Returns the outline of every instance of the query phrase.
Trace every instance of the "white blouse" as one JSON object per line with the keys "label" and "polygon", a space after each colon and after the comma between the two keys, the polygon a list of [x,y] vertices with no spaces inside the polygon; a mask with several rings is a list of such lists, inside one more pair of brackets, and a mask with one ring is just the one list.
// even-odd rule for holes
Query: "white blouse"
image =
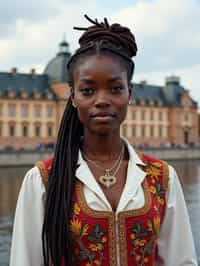
{"label": "white blouse", "polygon": [[[20,191],[16,209],[13,232],[10,261],[10,266],[43,266],[42,245],[41,235],[43,222],[45,192],[45,188],[38,168],[35,167],[28,171],[25,177]],[[159,266],[163,265],[168,266],[198,266],[197,262],[191,228],[182,190],[175,170],[169,165],[169,186],[167,198],[167,207],[165,217],[162,226],[158,241],[158,253],[162,261],[156,263]],[[131,145],[127,143],[129,154],[129,160],[127,174],[127,180],[116,211],[116,218],[118,213],[122,211],[140,208],[144,206],[144,196],[142,184],[146,174],[137,164],[144,164],[139,157]],[[90,208],[101,211],[112,211],[111,206],[104,194],[101,188],[96,181],[87,164],[79,152],[79,167],[76,171],[76,177],[84,183],[84,193],[87,203]],[[118,266],[120,266],[119,255],[118,257]]]}

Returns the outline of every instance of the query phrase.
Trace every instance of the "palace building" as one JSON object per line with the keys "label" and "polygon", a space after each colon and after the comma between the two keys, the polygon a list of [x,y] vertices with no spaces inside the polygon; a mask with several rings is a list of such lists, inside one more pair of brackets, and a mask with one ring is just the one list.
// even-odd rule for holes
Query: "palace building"
{"label": "palace building", "polygon": [[[70,56],[68,42],[64,41],[60,43],[58,54],[46,65],[43,74],[39,74],[33,69],[28,73],[20,73],[15,67],[9,72],[0,72],[0,149],[8,147],[13,147],[17,149],[24,148],[34,148],[39,144],[45,144],[54,143],[56,138],[59,125],[65,105],[70,93],[69,87],[67,83],[68,78],[66,70],[66,66]],[[131,143],[136,146],[141,145],[156,146],[174,144],[174,145],[181,144],[198,143],[198,113],[197,104],[191,97],[188,91],[181,85],[178,77],[173,76],[167,78],[164,86],[149,85],[144,81],[138,84],[133,84],[133,101],[129,106],[127,116],[121,128],[121,134],[129,139]]]}

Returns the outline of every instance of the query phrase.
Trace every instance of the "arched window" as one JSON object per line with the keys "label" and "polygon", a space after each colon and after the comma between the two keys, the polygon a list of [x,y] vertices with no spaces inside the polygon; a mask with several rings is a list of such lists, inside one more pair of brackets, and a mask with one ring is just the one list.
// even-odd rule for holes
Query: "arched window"
{"label": "arched window", "polygon": [[23,137],[28,137],[28,125],[23,125],[22,129],[22,133]]}
{"label": "arched window", "polygon": [[36,137],[40,137],[41,135],[41,125],[40,124],[36,124],[35,127],[35,135]]}
{"label": "arched window", "polygon": [[47,137],[53,137],[53,124],[47,124]]}
{"label": "arched window", "polygon": [[14,124],[10,124],[9,127],[9,135],[10,137],[14,137],[15,135],[15,125]]}

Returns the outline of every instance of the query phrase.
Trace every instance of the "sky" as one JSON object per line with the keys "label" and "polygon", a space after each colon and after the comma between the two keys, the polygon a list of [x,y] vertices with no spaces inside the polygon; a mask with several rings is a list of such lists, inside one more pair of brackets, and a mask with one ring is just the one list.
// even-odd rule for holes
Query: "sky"
{"label": "sky", "polygon": [[200,0],[109,0],[28,0],[7,0],[5,1],[0,1],[0,71],[6,72],[12,70],[10,69],[16,66],[19,72],[30,72],[30,69],[36,68],[37,73],[42,73],[48,62],[55,56],[58,51],[58,45],[65,37],[70,46],[70,51],[73,52],[78,46],[78,39],[81,33],[73,30],[73,26],[88,26],[89,24],[84,18],[84,14],[88,14],[92,18],[97,18],[102,21],[104,17],[107,17],[110,23],[118,23],[130,27],[135,36],[138,47],[138,52],[135,61],[136,67],[133,82],[139,82],[146,79],[147,84],[164,85],[166,77],[173,75],[179,76],[181,84],[184,88],[189,90],[192,97],[200,104],[200,87],[199,83],[200,75]]}

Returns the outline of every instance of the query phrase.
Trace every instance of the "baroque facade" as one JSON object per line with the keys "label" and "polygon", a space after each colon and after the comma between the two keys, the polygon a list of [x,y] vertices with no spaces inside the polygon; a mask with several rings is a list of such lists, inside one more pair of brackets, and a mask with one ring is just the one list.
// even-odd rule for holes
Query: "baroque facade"
{"label": "baroque facade", "polygon": [[144,81],[139,84],[133,84],[133,89],[134,103],[129,105],[127,117],[122,127],[122,134],[126,136],[135,146],[162,146],[192,144],[198,144],[198,111],[197,104],[191,97],[188,90],[185,89],[180,83],[179,77],[172,76],[167,78],[166,77],[165,85],[161,86],[149,85]]}
{"label": "baroque facade", "polygon": [[[57,54],[47,65],[43,73],[38,75],[33,68],[29,74],[19,73],[15,67],[9,72],[0,72],[0,148],[10,147],[21,148],[33,148],[40,144],[45,144],[54,143],[56,138],[59,125],[65,105],[70,93],[69,87],[67,81],[66,65],[70,57],[68,42],[63,41]],[[179,78],[173,76],[167,78],[164,86],[158,86],[150,85],[143,81],[138,84],[133,84],[133,101],[129,106],[127,116],[121,128],[121,134],[128,138],[133,145],[137,146],[143,145],[150,146],[170,145],[169,144],[179,145],[193,143],[198,143],[198,121],[197,104],[191,97],[188,90],[184,89],[180,82]]]}

